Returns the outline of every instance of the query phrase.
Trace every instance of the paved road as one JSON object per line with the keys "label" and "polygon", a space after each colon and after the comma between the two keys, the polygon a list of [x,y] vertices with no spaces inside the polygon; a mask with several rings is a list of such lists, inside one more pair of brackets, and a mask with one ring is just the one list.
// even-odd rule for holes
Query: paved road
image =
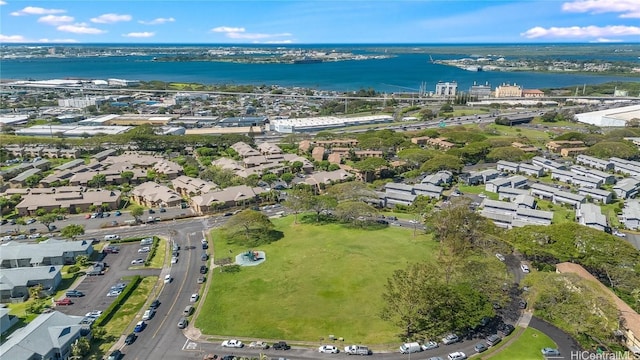
{"label": "paved road", "polygon": [[568,334],[554,326],[538,318],[534,317],[530,320],[529,326],[538,330],[544,333],[552,339],[556,344],[560,353],[562,355],[554,359],[574,359],[571,355],[572,353],[577,354],[581,349],[574,339],[569,336]]}

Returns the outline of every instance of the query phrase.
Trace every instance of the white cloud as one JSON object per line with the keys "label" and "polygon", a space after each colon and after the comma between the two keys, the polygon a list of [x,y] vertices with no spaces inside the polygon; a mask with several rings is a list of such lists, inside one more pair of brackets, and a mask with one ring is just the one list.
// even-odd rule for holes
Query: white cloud
{"label": "white cloud", "polygon": [[88,26],[84,23],[76,23],[78,24],[59,25],[56,29],[60,31],[73,33],[80,34],[101,34],[106,32],[100,29],[94,28]]}
{"label": "white cloud", "polygon": [[255,43],[272,44],[289,44],[293,43],[293,41],[289,39],[285,40],[272,40],[261,42],[257,42]]}
{"label": "white cloud", "polygon": [[74,18],[70,16],[62,15],[45,15],[47,16],[40,17],[37,21],[41,23],[44,23],[50,25],[60,25],[65,23],[69,23],[74,21]]}
{"label": "white cloud", "polygon": [[129,21],[132,19],[131,15],[123,14],[107,13],[109,14],[104,14],[97,17],[91,19],[91,22],[96,23],[105,24],[109,24],[118,22],[122,22]]}
{"label": "white cloud", "polygon": [[0,42],[12,43],[20,42],[24,42],[26,41],[24,37],[21,35],[6,35],[0,34]]}
{"label": "white cloud", "polygon": [[222,26],[218,27],[211,29],[211,32],[226,33],[238,33],[245,32],[245,28],[241,27],[233,27]]}
{"label": "white cloud", "polygon": [[79,42],[75,39],[66,38],[64,39],[51,39],[44,38],[37,40],[37,42],[42,43],[76,43]]}
{"label": "white cloud", "polygon": [[226,33],[227,38],[236,39],[246,39],[255,40],[271,38],[276,37],[283,37],[292,36],[292,34],[288,33],[271,34],[255,33],[245,33],[230,32]]}
{"label": "white cloud", "polygon": [[568,39],[585,38],[605,38],[611,36],[625,36],[640,35],[640,27],[632,26],[605,26],[603,27],[595,26],[577,27],[579,26],[567,27],[556,27],[544,28],[539,26],[530,29],[523,33],[521,33],[521,36],[532,39],[537,38],[564,38]]}
{"label": "white cloud", "polygon": [[593,14],[608,13],[621,13],[619,17],[622,18],[640,18],[640,1],[636,0],[575,0],[571,2],[567,2],[562,5],[562,10],[569,12],[589,12]]}
{"label": "white cloud", "polygon": [[147,38],[152,37],[156,34],[153,32],[130,32],[132,33],[122,34],[123,37],[140,38]]}
{"label": "white cloud", "polygon": [[171,22],[175,22],[175,19],[172,17],[168,17],[170,18],[157,18],[150,21],[137,21],[141,24],[148,25],[158,25],[167,23]]}
{"label": "white cloud", "polygon": [[12,16],[35,15],[41,15],[54,14],[65,13],[66,11],[67,10],[57,9],[47,9],[45,8],[28,6],[28,7],[23,8],[22,10],[16,11],[11,13]]}
{"label": "white cloud", "polygon": [[0,7],[1,5],[5,5],[8,3],[4,2],[6,1],[0,0]]}
{"label": "white cloud", "polygon": [[599,38],[590,42],[593,43],[610,43],[621,42],[624,40],[618,39],[617,39]]}

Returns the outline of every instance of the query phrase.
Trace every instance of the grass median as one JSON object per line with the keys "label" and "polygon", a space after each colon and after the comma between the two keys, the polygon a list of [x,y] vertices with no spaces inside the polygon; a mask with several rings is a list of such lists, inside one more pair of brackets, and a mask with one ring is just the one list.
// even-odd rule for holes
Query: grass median
{"label": "grass median", "polygon": [[543,333],[533,328],[527,328],[515,341],[499,351],[493,356],[481,356],[480,359],[503,360],[529,360],[544,359],[541,352],[541,348],[550,347],[555,348],[556,344],[547,336]]}
{"label": "grass median", "polygon": [[[428,235],[413,236],[413,231],[401,228],[391,227],[375,230],[357,229],[338,224],[318,225],[293,223],[293,216],[273,220],[277,230],[284,232],[284,238],[256,249],[266,252],[266,261],[258,266],[244,267],[237,273],[220,272],[219,268],[213,269],[209,279],[211,288],[196,321],[196,326],[206,334],[275,339],[318,341],[331,335],[344,338],[346,342],[379,344],[399,341],[396,335],[401,331],[379,317],[383,303],[382,295],[387,280],[396,269],[405,268],[407,264],[422,261],[434,261],[436,244]],[[229,245],[213,231],[215,258],[232,257],[249,249],[234,245]]]}

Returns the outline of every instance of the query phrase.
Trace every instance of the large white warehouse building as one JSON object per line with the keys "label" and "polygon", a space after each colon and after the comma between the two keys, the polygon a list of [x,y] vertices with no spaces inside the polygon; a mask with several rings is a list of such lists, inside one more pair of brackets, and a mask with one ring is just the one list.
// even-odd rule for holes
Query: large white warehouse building
{"label": "large white warehouse building", "polygon": [[635,118],[640,120],[640,105],[634,105],[630,106],[622,107],[585,113],[575,115],[578,122],[585,123],[602,127],[624,127],[628,121]]}

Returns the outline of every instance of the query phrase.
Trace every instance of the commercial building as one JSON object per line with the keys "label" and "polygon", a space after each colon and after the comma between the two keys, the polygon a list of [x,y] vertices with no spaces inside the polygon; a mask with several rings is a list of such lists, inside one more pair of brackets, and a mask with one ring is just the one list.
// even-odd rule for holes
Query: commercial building
{"label": "commercial building", "polygon": [[590,112],[578,114],[575,115],[576,120],[579,122],[585,123],[601,127],[624,127],[631,119],[640,119],[640,105],[632,105],[628,106],[615,108]]}
{"label": "commercial building", "polygon": [[274,131],[284,133],[304,132],[319,131],[336,128],[360,125],[373,124],[389,123],[393,122],[393,117],[388,115],[372,115],[368,116],[342,118],[330,116],[322,117],[301,118],[293,119],[282,119],[272,120],[270,123],[270,128]]}
{"label": "commercial building", "polygon": [[490,85],[488,82],[483,85],[479,85],[474,82],[474,84],[470,87],[469,92],[470,95],[475,97],[479,99],[487,98],[491,97],[492,90]]}
{"label": "commercial building", "polygon": [[513,85],[508,84],[504,83],[496,88],[494,95],[496,98],[513,97],[522,97],[522,87],[514,83]]}
{"label": "commercial building", "polygon": [[457,82],[453,81],[454,82],[439,82],[436,84],[435,91],[434,95],[440,97],[451,97],[456,95],[457,91]]}

